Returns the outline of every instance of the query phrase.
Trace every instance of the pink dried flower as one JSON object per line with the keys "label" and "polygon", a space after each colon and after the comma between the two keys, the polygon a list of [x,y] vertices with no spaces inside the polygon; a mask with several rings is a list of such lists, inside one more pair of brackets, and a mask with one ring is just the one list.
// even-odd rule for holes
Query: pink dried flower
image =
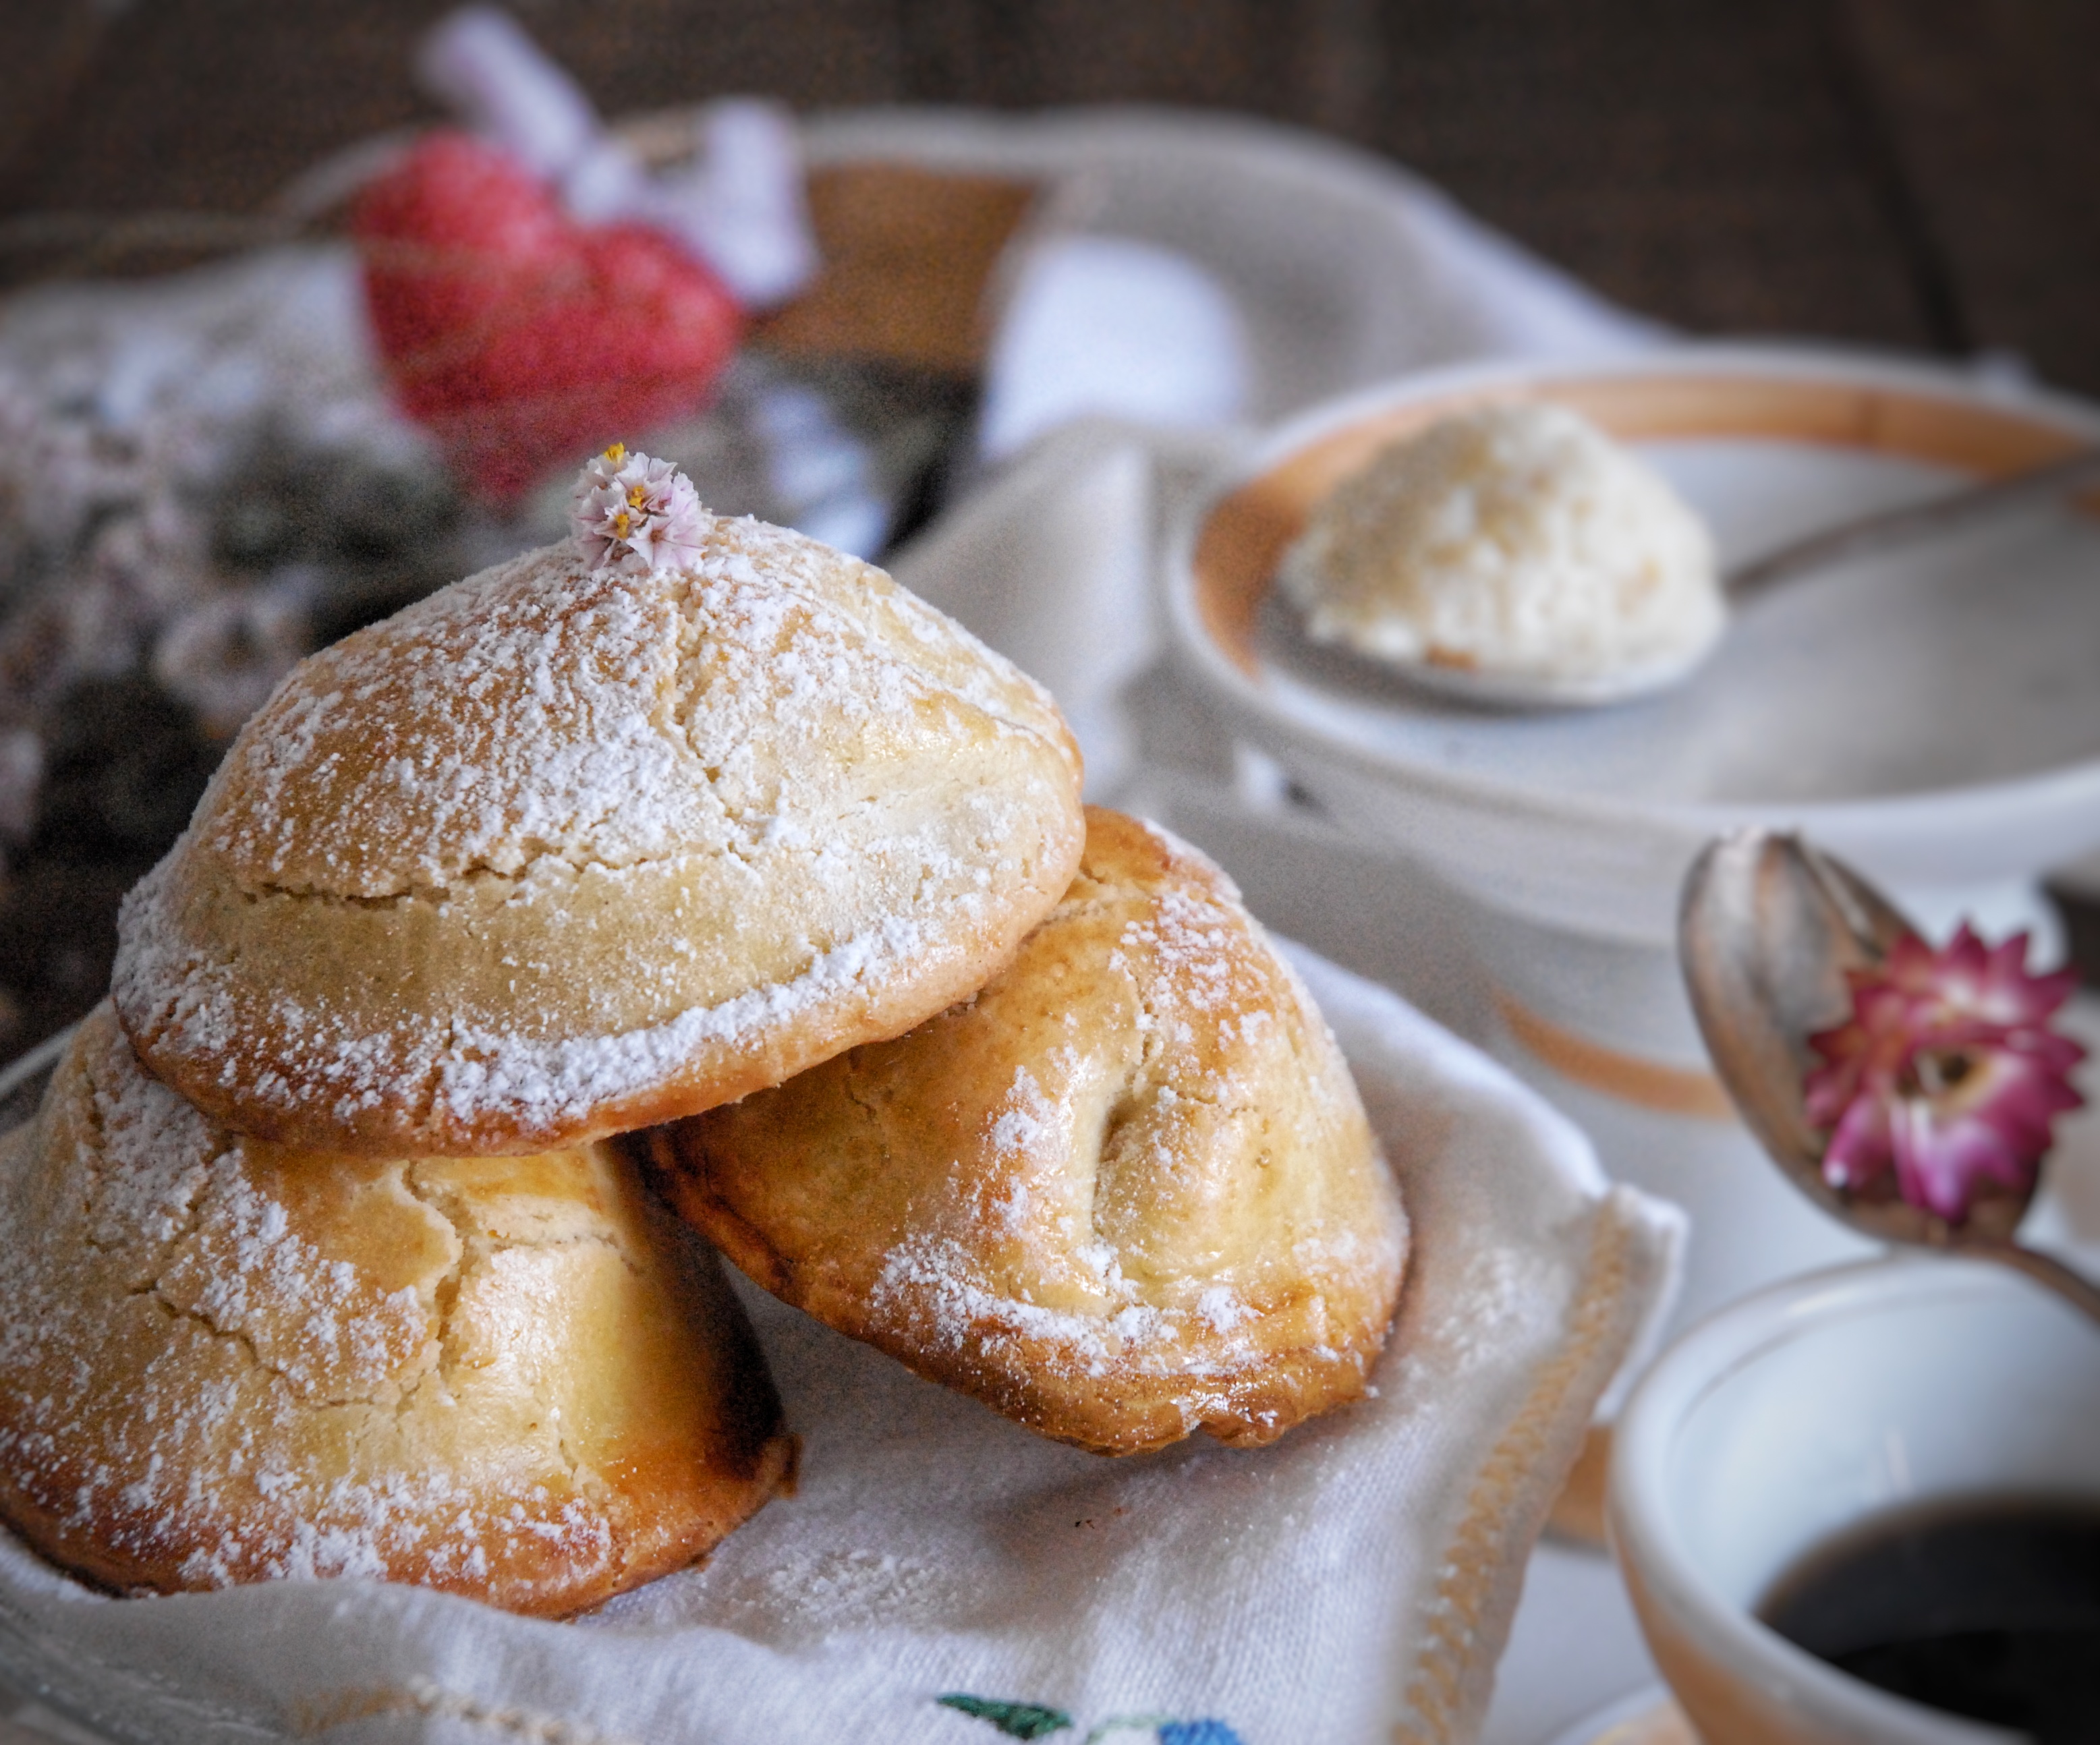
{"label": "pink dried flower", "polygon": [[594,570],[607,568],[637,575],[691,563],[699,556],[708,518],[694,486],[673,465],[615,444],[586,464],[571,496],[571,525],[581,553]]}
{"label": "pink dried flower", "polygon": [[1875,969],[1848,972],[1854,1010],[1848,1021],[1808,1038],[1821,1060],[1807,1076],[1807,1118],[1829,1134],[1822,1170],[1832,1187],[1855,1192],[1871,1188],[1892,1169],[1899,1197],[1956,1225],[1965,1220],[1983,1183],[1994,1179],[2020,1196],[2032,1190],[2055,1115],[2083,1104],[2068,1075],[2086,1051],[2047,1025],[2076,985],[2075,972],[2032,976],[2025,969],[2026,933],[1989,949],[1965,923],[1943,950],[1906,936]]}

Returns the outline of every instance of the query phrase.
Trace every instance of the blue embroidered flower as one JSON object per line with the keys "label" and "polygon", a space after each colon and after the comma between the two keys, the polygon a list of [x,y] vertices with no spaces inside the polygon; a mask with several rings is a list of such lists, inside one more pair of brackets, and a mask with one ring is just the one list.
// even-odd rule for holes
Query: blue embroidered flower
{"label": "blue embroidered flower", "polygon": [[1156,1730],[1159,1745],[1244,1745],[1238,1734],[1228,1725],[1214,1718],[1189,1721],[1171,1721],[1161,1723]]}

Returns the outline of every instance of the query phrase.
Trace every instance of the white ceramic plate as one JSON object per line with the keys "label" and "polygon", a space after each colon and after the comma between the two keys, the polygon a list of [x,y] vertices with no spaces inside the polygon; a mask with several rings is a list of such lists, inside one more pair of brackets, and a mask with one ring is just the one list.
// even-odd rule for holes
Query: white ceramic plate
{"label": "white ceramic plate", "polygon": [[1351,826],[1422,853],[1484,896],[1544,919],[1658,940],[1667,936],[1683,869],[1705,838],[1736,822],[1791,823],[1897,885],[1972,885],[2021,877],[2100,844],[2100,518],[2067,504],[1903,554],[1851,563],[1795,583],[1741,609],[1716,658],[1689,684],[1665,696],[1604,709],[1533,716],[1493,712],[1427,695],[1366,662],[1312,645],[1271,586],[1277,557],[1322,494],[1384,443],[1462,405],[1520,397],[1572,404],[1650,458],[1710,522],[1725,563],[1856,515],[2041,462],[2100,435],[2100,411],[2057,396],[2005,393],[1954,371],[1825,351],[1688,346],[1642,361],[1572,370],[1502,366],[1420,376],[1318,410],[1283,427],[1229,478],[1185,530],[1167,565],[1170,612],[1181,651],[1210,695]]}

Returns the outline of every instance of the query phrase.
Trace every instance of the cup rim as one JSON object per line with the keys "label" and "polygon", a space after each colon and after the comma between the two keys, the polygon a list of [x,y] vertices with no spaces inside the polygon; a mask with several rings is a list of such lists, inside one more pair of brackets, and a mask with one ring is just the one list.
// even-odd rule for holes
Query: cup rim
{"label": "cup rim", "polygon": [[1808,1699],[1809,1709],[1864,1738],[1899,1737],[1937,1745],[2009,1745],[2022,1735],[1891,1694],[1844,1673],[1793,1643],[1727,1597],[1699,1568],[1679,1527],[1661,1506],[1665,1469],[1679,1430],[1705,1397],[1759,1356],[1836,1319],[1885,1311],[1907,1301],[2003,1298],[2033,1293],[2037,1288],[2002,1267],[1959,1257],[1886,1254],[1789,1279],[1726,1307],[1680,1338],[1642,1377],[1618,1417],[1608,1488],[1608,1526],[1614,1555],[1703,1647],[1722,1650],[1752,1682]]}

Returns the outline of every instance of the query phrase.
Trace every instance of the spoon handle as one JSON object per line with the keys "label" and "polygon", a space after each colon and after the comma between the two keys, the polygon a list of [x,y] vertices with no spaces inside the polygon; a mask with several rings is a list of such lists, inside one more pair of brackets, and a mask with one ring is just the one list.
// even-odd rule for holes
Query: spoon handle
{"label": "spoon handle", "polygon": [[1845,524],[1795,541],[1727,572],[1722,584],[1731,600],[1740,599],[1802,572],[1883,548],[1899,546],[2027,503],[2047,500],[2100,478],[2100,445],[2080,449],[2044,465]]}
{"label": "spoon handle", "polygon": [[2100,1322],[2100,1288],[2075,1270],[2049,1255],[2010,1241],[1978,1239],[1952,1245],[1953,1251],[1966,1256],[1994,1261],[2017,1270],[2080,1310],[2097,1322]]}

